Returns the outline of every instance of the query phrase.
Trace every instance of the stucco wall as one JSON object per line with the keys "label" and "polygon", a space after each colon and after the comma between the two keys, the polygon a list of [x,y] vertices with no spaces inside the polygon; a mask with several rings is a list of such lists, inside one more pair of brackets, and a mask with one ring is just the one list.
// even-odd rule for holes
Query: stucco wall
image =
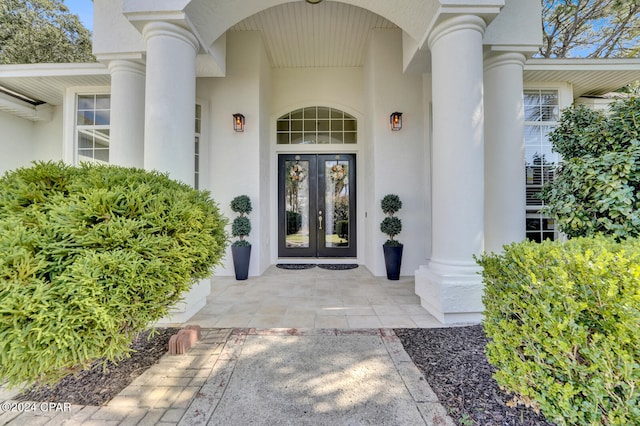
{"label": "stucco wall", "polygon": [[32,156],[34,160],[49,161],[57,161],[62,159],[63,141],[63,110],[62,106],[53,106],[52,120],[47,122],[39,122],[35,123],[32,142],[33,150]]}
{"label": "stucco wall", "polygon": [[[261,122],[261,75],[266,57],[260,35],[253,32],[237,32],[229,35],[227,39],[227,78],[200,78],[197,82],[197,98],[208,101],[210,105],[208,116],[204,118],[208,125],[209,131],[208,162],[209,172],[203,189],[209,189],[213,197],[219,204],[223,213],[231,220],[236,216],[229,207],[230,202],[235,196],[245,194],[251,198],[254,208],[249,217],[252,224],[252,230],[248,240],[255,246],[252,251],[249,275],[259,275],[264,261],[261,256],[268,256],[268,250],[265,254],[260,249],[263,243],[260,239],[263,235],[261,205],[261,136],[264,132]],[[234,275],[230,248],[227,253],[224,265],[216,270],[216,275]],[[245,132],[234,132],[232,114],[241,112],[246,118]]]}
{"label": "stucco wall", "polygon": [[30,165],[32,161],[56,161],[61,160],[62,144],[62,107],[55,105],[52,109],[52,119],[49,121],[33,122],[5,112],[0,112],[0,128],[2,132],[0,139],[0,175],[9,170]]}
{"label": "stucco wall", "polygon": [[[366,204],[368,241],[366,264],[375,275],[385,275],[382,245],[387,237],[379,231],[379,225],[384,216],[380,208],[380,201],[386,194],[395,193],[402,199],[403,207],[398,214],[403,223],[403,232],[396,238],[404,244],[404,249],[401,275],[412,275],[419,265],[424,263],[428,253],[429,244],[428,227],[430,215],[427,205],[429,170],[425,129],[426,118],[422,75],[402,74],[402,33],[398,30],[375,30],[372,35],[366,62],[366,92],[368,132],[370,143],[366,156],[368,164],[367,178],[369,187]],[[403,129],[392,133],[389,124],[389,115],[395,111],[403,112]]]}
{"label": "stucco wall", "polygon": [[18,167],[27,166],[32,159],[33,153],[33,131],[34,123],[7,113],[0,111],[0,129],[2,129],[2,135],[0,138],[0,174]]}

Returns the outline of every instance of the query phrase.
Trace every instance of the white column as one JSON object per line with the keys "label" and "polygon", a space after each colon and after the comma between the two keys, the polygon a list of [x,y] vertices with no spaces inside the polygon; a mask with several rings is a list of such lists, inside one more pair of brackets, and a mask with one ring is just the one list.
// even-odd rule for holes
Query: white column
{"label": "white column", "polygon": [[503,245],[524,240],[526,229],[526,201],[524,155],[523,69],[525,58],[521,53],[503,53],[485,60],[484,80],[485,100],[485,248],[486,252],[500,252]]}
{"label": "white column", "polygon": [[[148,170],[154,169],[163,172],[168,172],[170,178],[194,185],[194,157],[196,57],[198,46],[197,38],[189,31],[177,25],[164,22],[148,22],[142,30],[146,45],[146,69],[144,151],[144,168]],[[197,283],[187,292],[182,295],[183,300],[176,305],[168,316],[160,320],[157,324],[172,324],[185,322],[206,305],[206,298],[210,291],[211,282],[208,278]]]}
{"label": "white column", "polygon": [[186,29],[173,24],[162,22],[149,22],[142,28],[146,46],[147,64],[144,143],[144,168],[167,172],[171,178],[192,185],[194,181],[194,137],[196,58],[198,43],[194,35]]}
{"label": "white column", "polygon": [[432,57],[432,92],[433,114],[432,169],[432,256],[430,262],[416,271],[416,294],[421,297],[421,305],[443,323],[480,321],[482,309],[482,282],[478,273],[480,269],[473,259],[473,255],[483,253],[484,225],[484,144],[483,99],[483,50],[482,41],[486,24],[480,17],[469,15],[460,15],[444,21],[434,28],[428,40]]}
{"label": "white column", "polygon": [[114,60],[109,62],[108,67],[111,77],[111,103],[109,159],[110,163],[122,166],[143,168],[144,164],[143,160],[144,150],[144,120],[145,98],[145,69],[144,65],[127,60]]}

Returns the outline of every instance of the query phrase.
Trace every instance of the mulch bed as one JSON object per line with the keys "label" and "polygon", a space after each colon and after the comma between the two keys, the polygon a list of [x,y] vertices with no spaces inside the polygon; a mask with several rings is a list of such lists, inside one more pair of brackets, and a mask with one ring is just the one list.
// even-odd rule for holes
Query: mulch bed
{"label": "mulch bed", "polygon": [[510,409],[505,403],[512,398],[501,390],[491,375],[496,371],[487,361],[484,349],[488,341],[480,324],[476,326],[434,329],[395,329],[395,333],[400,339],[406,351],[423,374],[429,384],[456,423],[463,426],[473,425],[486,426],[553,426],[554,424],[545,420],[543,416],[535,413],[530,409],[520,406]]}
{"label": "mulch bed", "polygon": [[107,370],[103,370],[102,361],[95,362],[90,369],[84,370],[75,375],[68,376],[53,387],[45,386],[28,390],[16,397],[17,400],[27,401],[62,402],[78,405],[87,405],[100,406],[106,404],[137,377],[154,364],[168,351],[168,343],[170,336],[178,332],[179,328],[158,328],[153,336],[149,339],[149,331],[142,332],[134,340],[131,347],[135,350],[130,357],[122,360],[115,365],[111,362],[107,362]]}

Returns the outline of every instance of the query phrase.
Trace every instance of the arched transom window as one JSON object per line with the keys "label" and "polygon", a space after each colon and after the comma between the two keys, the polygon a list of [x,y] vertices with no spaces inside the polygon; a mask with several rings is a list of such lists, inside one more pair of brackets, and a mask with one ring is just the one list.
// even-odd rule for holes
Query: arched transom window
{"label": "arched transom window", "polygon": [[355,117],[338,109],[320,106],[312,106],[298,109],[284,115],[277,119],[277,144],[357,144],[357,121]]}

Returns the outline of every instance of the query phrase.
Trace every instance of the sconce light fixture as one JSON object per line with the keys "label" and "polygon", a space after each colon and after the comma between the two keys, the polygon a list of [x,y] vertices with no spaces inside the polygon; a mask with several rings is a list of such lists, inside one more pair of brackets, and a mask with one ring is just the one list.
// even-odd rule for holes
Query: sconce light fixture
{"label": "sconce light fixture", "polygon": [[237,114],[233,114],[234,122],[234,131],[238,132],[242,132],[244,131],[245,119],[244,115],[243,115],[239,113],[235,113]]}
{"label": "sconce light fixture", "polygon": [[400,112],[393,112],[390,116],[390,126],[392,131],[399,131],[402,127],[402,113]]}

